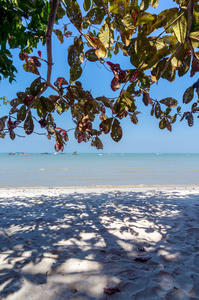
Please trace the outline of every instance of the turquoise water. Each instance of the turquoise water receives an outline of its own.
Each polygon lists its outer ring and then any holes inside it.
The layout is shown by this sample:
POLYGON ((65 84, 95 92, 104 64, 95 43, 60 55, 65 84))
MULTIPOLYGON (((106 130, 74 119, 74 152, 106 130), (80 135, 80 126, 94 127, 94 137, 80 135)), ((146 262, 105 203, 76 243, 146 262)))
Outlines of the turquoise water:
POLYGON ((10 187, 41 186, 53 187, 54 186, 79 186, 102 185, 138 185, 142 184, 151 185, 199 184, 199 154, 106 154, 102 155, 96 154, 80 154, 76 155, 68 154, 47 155, 41 154, 17 155, 0 154, 0 187, 10 187))

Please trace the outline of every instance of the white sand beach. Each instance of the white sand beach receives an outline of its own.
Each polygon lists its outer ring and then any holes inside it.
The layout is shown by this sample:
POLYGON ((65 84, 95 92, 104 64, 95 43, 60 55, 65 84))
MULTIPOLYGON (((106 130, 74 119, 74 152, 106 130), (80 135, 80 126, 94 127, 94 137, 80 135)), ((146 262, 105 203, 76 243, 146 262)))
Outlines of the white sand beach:
POLYGON ((138 300, 173 299, 199 299, 199 186, 148 186, 104 187, 87 188, 34 188, 0 189, 0 299, 13 300, 62 300, 119 299, 123 300, 134 299, 138 300))

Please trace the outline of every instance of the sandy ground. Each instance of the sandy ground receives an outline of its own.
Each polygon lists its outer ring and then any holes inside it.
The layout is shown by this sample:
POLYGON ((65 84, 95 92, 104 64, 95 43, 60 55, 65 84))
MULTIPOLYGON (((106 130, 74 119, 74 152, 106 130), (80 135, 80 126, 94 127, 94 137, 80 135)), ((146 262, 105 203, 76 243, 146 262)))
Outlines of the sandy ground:
POLYGON ((199 187, 195 186, 181 187, 130 187, 72 188, 68 189, 60 188, 42 188, 0 189, 0 299, 15 300, 55 300, 119 299, 123 300, 134 299, 145 300, 166 299, 199 299, 199 187))

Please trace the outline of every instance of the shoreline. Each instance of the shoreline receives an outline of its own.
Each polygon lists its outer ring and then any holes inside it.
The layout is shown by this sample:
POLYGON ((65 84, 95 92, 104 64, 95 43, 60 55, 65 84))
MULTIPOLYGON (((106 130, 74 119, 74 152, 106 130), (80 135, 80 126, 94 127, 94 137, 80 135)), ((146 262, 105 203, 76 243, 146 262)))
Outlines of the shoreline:
POLYGON ((108 184, 110 185, 81 185, 61 186, 52 186, 54 185, 46 186, 38 186, 40 185, 34 186, 29 185, 27 186, 0 186, 0 191, 3 190, 12 190, 17 189, 15 190, 25 189, 29 190, 31 189, 35 190, 36 189, 45 190, 50 189, 54 189, 71 190, 75 189, 75 190, 79 189, 83 190, 87 189, 92 190, 101 190, 105 189, 108 190, 119 189, 123 190, 128 189, 140 189, 163 188, 167 189, 174 188, 182 189, 191 188, 195 188, 199 189, 199 184, 145 184, 125 185, 114 185, 108 184))
POLYGON ((33 186, 11 187, 0 187, 0 198, 4 196, 14 196, 22 194, 24 195, 27 194, 30 196, 33 196, 41 194, 44 195, 54 195, 55 193, 58 195, 71 194, 78 193, 82 194, 83 193, 89 194, 90 193, 104 193, 121 192, 125 193, 132 192, 136 193, 137 192, 157 191, 162 191, 171 193, 175 191, 184 192, 188 193, 189 192, 199 193, 199 184, 181 185, 146 185, 140 184, 142 185, 100 185, 78 186, 48 186, 50 187, 44 186, 33 186))

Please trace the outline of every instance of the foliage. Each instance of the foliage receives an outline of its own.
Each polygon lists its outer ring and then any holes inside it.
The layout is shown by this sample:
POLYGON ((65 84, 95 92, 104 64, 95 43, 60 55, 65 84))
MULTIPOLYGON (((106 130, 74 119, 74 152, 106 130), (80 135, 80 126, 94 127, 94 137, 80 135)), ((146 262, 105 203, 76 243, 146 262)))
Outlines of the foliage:
MULTIPOLYGON (((42 0, 2 0, 0 6, 1 21, 0 26, 0 79, 7 77, 11 83, 15 78, 17 70, 13 61, 11 51, 16 48, 20 50, 19 58, 23 63, 23 69, 36 75, 36 79, 21 91, 17 92, 16 97, 10 103, 11 107, 9 115, 0 118, 0 137, 4 137, 8 133, 11 139, 16 139, 16 128, 23 128, 26 134, 30 136, 34 131, 34 125, 37 121, 46 132, 48 139, 55 137, 56 141, 55 147, 56 151, 63 150, 64 146, 68 141, 67 130, 57 127, 54 120, 54 114, 71 113, 75 126, 74 133, 78 143, 90 141, 97 149, 102 149, 103 145, 100 139, 101 133, 108 134, 117 143, 122 137, 121 119, 128 117, 133 124, 138 124, 138 112, 136 102, 141 98, 145 106, 149 107, 151 115, 159 120, 159 128, 171 131, 173 125, 178 118, 187 120, 189 126, 193 126, 195 114, 199 111, 198 100, 192 104, 191 111, 182 112, 178 101, 171 97, 157 100, 150 97, 150 87, 162 78, 172 83, 177 76, 182 77, 189 71, 192 78, 199 70, 199 16, 199 5, 196 0, 175 0, 177 6, 163 11, 157 14, 151 12, 150 8, 158 8, 159 0, 151 0, 134 1, 126 0, 84 0, 82 6, 78 0, 54 0, 50 1, 42 0), (90 91, 84 90, 80 81, 83 71, 82 64, 86 61, 90 63, 100 63, 104 68, 104 72, 110 71, 114 74, 109 87, 114 91, 120 91, 116 99, 110 99, 105 96, 93 97, 90 91), (60 77, 52 84, 51 75, 53 67, 52 46, 52 34, 56 35, 61 44, 70 38, 72 42, 68 49, 68 66, 69 80, 60 77), (117 58, 118 53, 130 60, 131 68, 126 70, 122 69, 117 58), (47 60, 43 59, 40 49, 37 56, 31 54, 37 48, 40 42, 47 47, 47 60), (47 63, 47 75, 46 80, 40 76, 40 66, 47 63), (53 90, 53 94, 45 96, 47 88, 53 90)), ((195 92, 199 96, 199 79, 184 92, 183 103, 189 103, 193 100, 195 92)))

